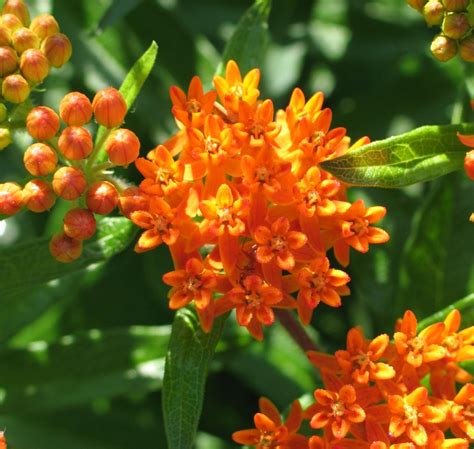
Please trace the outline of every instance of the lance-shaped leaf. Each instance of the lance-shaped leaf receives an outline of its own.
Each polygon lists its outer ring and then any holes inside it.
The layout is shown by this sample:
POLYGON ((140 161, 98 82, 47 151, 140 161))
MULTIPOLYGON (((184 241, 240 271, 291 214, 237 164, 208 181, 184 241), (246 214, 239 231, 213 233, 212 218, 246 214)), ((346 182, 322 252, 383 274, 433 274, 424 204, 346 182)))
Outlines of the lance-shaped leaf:
POLYGON ((353 151, 341 157, 322 163, 321 166, 339 179, 349 184, 355 185, 391 188, 398 188, 421 182, 428 181, 462 168, 465 154, 468 149, 458 139, 456 133, 467 134, 474 134, 474 125, 468 124, 460 125, 424 126, 404 134, 368 144, 353 151))

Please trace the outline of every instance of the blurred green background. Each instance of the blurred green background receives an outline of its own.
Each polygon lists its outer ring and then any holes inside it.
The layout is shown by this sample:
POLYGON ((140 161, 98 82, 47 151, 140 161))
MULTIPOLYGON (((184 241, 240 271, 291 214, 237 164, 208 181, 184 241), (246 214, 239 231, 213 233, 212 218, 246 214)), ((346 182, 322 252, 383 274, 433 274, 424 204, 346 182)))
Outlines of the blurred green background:
MULTIPOLYGON (((23 289, 21 295, 0 297, 0 428, 5 427, 10 447, 21 449, 134 449, 138 447, 166 448, 161 412, 160 393, 167 339, 173 315, 167 308, 166 290, 160 276, 172 268, 165 248, 137 256, 130 247, 118 257, 34 289, 23 289)), ((375 140, 426 124, 448 124, 461 84, 462 71, 457 61, 442 65, 428 54, 433 33, 403 0, 274 0, 270 20, 271 44, 262 66, 262 96, 273 98, 277 106, 285 107, 293 87, 300 86, 308 96, 322 89, 334 114, 334 126, 345 126, 354 140, 366 134, 375 140)), ((119 86, 128 69, 155 39, 159 45, 158 61, 126 123, 142 139, 142 155, 176 131, 167 90, 174 84, 186 89, 192 76, 197 73, 209 87, 223 49, 242 13, 252 4, 249 0, 75 0, 62 1, 40 0, 28 2, 34 12, 52 12, 73 43, 74 53, 71 63, 48 78, 45 92, 34 97, 35 103, 56 106, 63 95, 74 89, 92 95, 104 86, 119 86)), ((360 323, 369 335, 391 331, 395 319, 408 307, 423 317, 474 291, 474 229, 467 219, 474 206, 473 188, 460 172, 427 185, 416 185, 401 191, 353 189, 351 195, 388 208, 384 226, 392 236, 390 244, 372 248, 367 255, 353 254, 350 268, 352 295, 344 299, 342 309, 317 308, 313 324, 321 347, 331 351, 344 345, 346 330, 360 323)), ((317 383, 316 374, 282 329, 275 325, 262 345, 253 342, 229 320, 209 376, 197 449, 233 448, 229 435, 235 430, 249 427, 260 395, 267 395, 282 409, 294 399, 312 392, 317 383)), ((24 214, 0 222, 0 250, 59 230, 66 205, 58 204, 53 214, 24 214)), ((21 151, 25 151, 19 134, 18 145, 0 154, 0 181, 24 179, 21 151)), ((24 277, 28 278, 28 257, 24 260, 24 277)), ((132 167, 130 179, 140 179, 132 167)))

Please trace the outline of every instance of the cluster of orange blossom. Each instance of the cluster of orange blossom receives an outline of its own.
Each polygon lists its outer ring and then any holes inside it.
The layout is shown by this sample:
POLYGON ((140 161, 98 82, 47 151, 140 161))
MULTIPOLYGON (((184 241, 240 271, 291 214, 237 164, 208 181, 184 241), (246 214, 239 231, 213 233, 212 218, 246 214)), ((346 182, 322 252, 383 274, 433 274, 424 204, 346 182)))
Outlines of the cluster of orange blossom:
POLYGON ((361 199, 352 204, 347 199, 345 185, 320 168, 319 163, 341 155, 368 142, 366 136, 351 146, 345 128, 331 128, 332 110, 323 107, 323 95, 320 91, 307 100, 300 89, 294 89, 288 107, 275 113, 271 99, 259 100, 259 69, 253 69, 243 77, 235 61, 228 61, 225 77, 214 77, 215 90, 204 93, 199 77, 193 78, 186 93, 176 86, 170 89, 172 108, 179 130, 172 138, 135 162, 144 179, 138 188, 131 189, 122 196, 122 211, 137 225, 144 230, 135 247, 137 252, 148 251, 164 243, 169 246, 177 270, 164 275, 163 281, 171 286, 169 304, 171 309, 180 309, 193 301, 204 330, 209 331, 215 317, 235 308, 238 322, 258 339, 263 339, 262 326, 273 324, 275 308, 297 309, 301 322, 309 324, 314 310, 320 302, 336 307, 341 305, 341 295, 349 294, 347 273, 330 266, 327 251, 332 249, 340 265, 348 266, 350 247, 361 252, 368 252, 369 244, 386 242, 389 238, 387 232, 372 226, 387 213, 384 207, 366 207, 361 199))
MULTIPOLYGON (((469 150, 466 154, 464 161, 464 168, 467 175, 470 179, 474 181, 474 150, 469 150)), ((474 148, 474 135, 462 135, 458 133, 458 137, 461 142, 465 145, 470 148, 474 148)), ((470 221, 474 223, 474 213, 472 213, 470 217, 470 221)))
POLYGON ((460 331, 461 314, 455 309, 444 320, 417 332, 417 318, 408 310, 397 324, 392 343, 386 333, 368 341, 358 327, 351 329, 347 336, 347 349, 336 351, 333 356, 316 352, 308 352, 308 357, 321 374, 325 389, 317 389, 314 393, 315 403, 304 410, 298 401, 293 402, 288 418, 283 423, 277 408, 266 398, 260 400, 260 412, 254 416, 255 428, 235 432, 232 437, 237 443, 263 449, 467 449, 474 440, 474 386, 471 375, 460 366, 459 362, 474 360, 474 326, 460 331), (311 428, 320 431, 309 438, 298 433, 303 420, 308 420, 311 428))

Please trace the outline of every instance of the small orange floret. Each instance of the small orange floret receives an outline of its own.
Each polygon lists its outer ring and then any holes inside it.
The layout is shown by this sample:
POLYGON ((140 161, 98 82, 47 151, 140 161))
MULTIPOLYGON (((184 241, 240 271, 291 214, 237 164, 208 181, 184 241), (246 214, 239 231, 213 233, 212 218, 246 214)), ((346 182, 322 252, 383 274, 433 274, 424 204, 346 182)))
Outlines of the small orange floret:
POLYGON ((27 49, 22 55, 20 61, 20 69, 23 76, 30 82, 35 84, 40 83, 48 76, 50 68, 49 63, 47 59, 41 51, 36 49, 27 49))
POLYGON ((52 208, 56 200, 56 196, 51 186, 48 182, 40 179, 35 179, 28 182, 25 186, 23 191, 24 197, 24 204, 30 211, 38 213, 44 212, 52 208))
POLYGON ((97 92, 94 98, 92 104, 94 115, 97 122, 107 128, 114 128, 119 126, 123 123, 127 110, 127 106, 125 100, 120 92, 114 88, 110 87, 97 92))
POLYGON ((93 111, 91 103, 87 96, 79 92, 72 92, 68 94, 61 100, 59 110, 61 119, 69 126, 83 126, 91 120, 93 111))
POLYGON ((33 19, 30 24, 30 28, 42 41, 49 36, 59 33, 59 26, 56 20, 52 15, 48 14, 41 14, 33 19))
POLYGON ((41 50, 43 51, 50 63, 53 67, 58 68, 62 66, 68 62, 72 55, 72 46, 70 41, 68 37, 60 32, 56 34, 50 35, 44 39, 41 46, 41 50))
POLYGON ((81 241, 72 238, 63 233, 54 235, 49 244, 49 249, 51 254, 54 258, 60 262, 65 263, 70 263, 76 260, 80 257, 82 253, 83 245, 81 241))
POLYGON ((53 188, 56 194, 63 199, 71 201, 75 200, 81 196, 87 187, 87 182, 84 174, 81 169, 74 167, 63 167, 55 172, 53 179, 53 188))
POLYGON ((5 215, 13 215, 20 211, 23 205, 23 193, 22 189, 18 184, 10 182, 0 184, 0 214, 5 215))
POLYGON ((10 75, 4 78, 2 86, 2 94, 5 100, 12 103, 17 104, 22 103, 29 97, 30 93, 30 87, 27 81, 23 76, 15 74, 16 75, 10 75))
POLYGON ((112 132, 105 143, 105 148, 109 156, 110 161, 115 165, 126 166, 135 161, 139 157, 140 142, 137 136, 130 130, 122 128, 112 132))
POLYGON ((19 18, 15 15, 10 13, 5 13, 0 16, 0 24, 7 28, 11 33, 22 27, 23 25, 19 18))
POLYGON ((77 126, 69 126, 62 131, 58 141, 58 147, 62 154, 69 160, 79 160, 87 158, 92 153, 94 145, 92 137, 89 131, 85 128, 77 126))
POLYGON ((474 180, 474 150, 470 150, 472 151, 467 152, 464 160, 464 168, 467 175, 471 180, 474 180))
POLYGON ((96 231, 96 221, 92 212, 89 209, 75 208, 67 212, 64 218, 64 233, 71 238, 78 240, 86 240, 92 237, 96 231))
POLYGON ((42 143, 36 143, 29 146, 24 155, 24 165, 28 172, 34 176, 46 176, 52 173, 56 168, 58 160, 56 153, 50 146, 42 143))
POLYGON ((86 193, 86 203, 88 208, 93 212, 97 214, 106 215, 112 212, 119 203, 119 196, 117 190, 114 185, 106 181, 99 181, 90 186, 86 193))
POLYGON ((30 21, 30 16, 29 11, 27 6, 23 0, 7 0, 4 4, 2 10, 2 14, 12 14, 16 16, 25 26, 28 26, 30 21))
POLYGON ((18 53, 18 54, 22 54, 24 52, 29 49, 34 49, 38 48, 40 44, 40 40, 37 35, 27 28, 20 28, 12 34, 12 42, 13 46, 18 53))
POLYGON ((16 52, 10 47, 2 46, 0 49, 0 76, 4 77, 11 74, 15 72, 18 66, 18 60, 16 52))
POLYGON ((60 126, 59 118, 55 111, 50 108, 44 106, 40 106, 32 109, 28 115, 26 120, 26 124, 28 132, 33 138, 40 140, 48 140, 53 138, 59 130, 60 126))

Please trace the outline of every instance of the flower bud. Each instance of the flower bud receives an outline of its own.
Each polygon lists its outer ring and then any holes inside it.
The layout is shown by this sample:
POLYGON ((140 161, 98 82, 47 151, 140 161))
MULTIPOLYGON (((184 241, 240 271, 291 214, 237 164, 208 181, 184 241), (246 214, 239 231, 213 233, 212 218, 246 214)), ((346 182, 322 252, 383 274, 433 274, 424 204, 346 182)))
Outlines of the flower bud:
POLYGON ((38 16, 33 19, 30 25, 30 30, 34 32, 40 39, 42 41, 47 37, 59 33, 60 29, 58 24, 56 20, 52 15, 48 14, 43 14, 38 16))
POLYGON ((18 29, 23 27, 23 25, 19 18, 12 14, 6 14, 0 15, 0 24, 10 31, 10 34, 18 29))
POLYGON ((459 50, 461 58, 465 61, 470 62, 474 62, 474 36, 471 35, 465 39, 462 40, 459 45, 459 50))
POLYGON ((68 263, 72 262, 76 260, 81 256, 82 252, 83 245, 81 241, 68 237, 65 233, 55 234, 51 240, 49 244, 49 249, 51 254, 54 258, 60 262, 64 263, 68 263))
POLYGON ((56 200, 56 196, 53 191, 49 183, 40 179, 35 179, 28 182, 25 186, 23 192, 25 206, 31 211, 37 213, 44 212, 52 208, 56 200))
POLYGON ((23 193, 21 187, 15 183, 8 182, 0 185, 0 215, 13 215, 20 211, 23 205, 23 193))
POLYGON ((53 138, 59 130, 60 126, 59 118, 55 111, 48 107, 40 106, 32 109, 28 115, 26 121, 26 126, 29 134, 34 138, 38 140, 48 140, 53 138))
POLYGON ((464 160, 464 168, 467 175, 471 180, 474 180, 474 150, 470 150, 472 151, 467 152, 464 160))
POLYGON ((92 151, 94 146, 91 134, 87 129, 81 127, 71 126, 63 130, 59 138, 58 145, 61 152, 68 160, 79 160, 87 158, 92 151))
POLYGON ((442 30, 445 36, 455 40, 459 39, 463 36, 468 32, 470 28, 468 19, 466 14, 452 13, 445 16, 442 26, 442 30))
POLYGON ((75 200, 81 196, 87 187, 87 182, 84 173, 78 167, 63 167, 55 172, 52 183, 55 193, 60 197, 66 200, 72 201, 75 200))
POLYGON ((59 33, 52 35, 48 36, 43 42, 41 48, 45 54, 49 61, 52 66, 58 68, 62 66, 67 63, 70 58, 72 54, 72 46, 70 41, 67 36, 61 33, 59 33))
POLYGON ((27 6, 23 0, 7 0, 4 5, 2 9, 2 14, 12 14, 16 16, 24 25, 28 26, 30 22, 30 16, 29 11, 27 6))
POLYGON ((3 103, 0 103, 0 123, 3 123, 8 117, 8 111, 6 107, 3 103))
POLYGON ((93 212, 97 214, 106 215, 112 212, 114 208, 118 205, 119 199, 118 193, 115 187, 112 183, 105 181, 100 181, 90 186, 86 193, 86 203, 88 208, 93 212))
POLYGON ((0 77, 3 77, 7 75, 11 74, 15 72, 18 66, 18 58, 16 53, 11 47, 7 47, 3 46, 5 47, 0 47, 0 77))
POLYGON ((2 150, 9 146, 13 141, 11 135, 10 130, 6 128, 0 128, 0 150, 2 150))
POLYGON ((11 42, 10 32, 5 26, 1 25, 0 26, 0 46, 10 46, 11 42))
POLYGON ((5 100, 17 104, 22 103, 29 97, 30 93, 30 87, 28 83, 23 76, 19 75, 10 75, 3 79, 2 90, 2 94, 5 100))
POLYGON ((29 81, 36 84, 41 82, 48 76, 49 72, 49 61, 40 50, 36 49, 29 49, 24 52, 21 57, 20 62, 20 69, 23 76, 29 81))
POLYGON ((407 4, 418 11, 421 12, 423 8, 427 1, 428 0, 406 0, 407 4))
POLYGON ((427 24, 430 26, 439 25, 442 23, 445 11, 443 6, 440 1, 436 0, 431 0, 426 3, 423 9, 423 15, 427 24))
POLYGON ((79 240, 86 240, 92 237, 96 231, 96 221, 92 212, 87 209, 76 208, 69 211, 64 218, 64 233, 71 238, 79 240))
POLYGON ((455 41, 446 37, 447 36, 439 35, 433 39, 431 46, 431 51, 434 56, 440 61, 445 62, 451 59, 456 55, 457 51, 457 46, 455 41))
POLYGON ((79 92, 71 92, 62 99, 59 110, 61 118, 64 122, 70 126, 82 126, 91 120, 93 111, 91 102, 85 95, 79 92))
POLYGON ((50 175, 56 168, 58 159, 55 151, 48 145, 41 143, 33 143, 26 151, 23 159, 26 170, 32 175, 40 177, 50 175))
POLYGON ((20 28, 12 34, 12 44, 16 51, 20 54, 29 49, 34 48, 39 48, 40 42, 39 37, 28 28, 20 28))
POLYGON ((108 128, 114 128, 121 125, 123 123, 127 110, 127 105, 121 93, 117 89, 109 87, 100 91, 94 97, 92 105, 96 122, 108 128))
POLYGON ((459 12, 466 11, 467 8, 469 3, 469 0, 443 0, 443 3, 447 11, 454 12, 459 12))
POLYGON ((120 196, 119 201, 119 208, 122 215, 130 219, 131 214, 136 211, 147 210, 149 209, 149 197, 136 186, 132 186, 124 190, 120 196))
POLYGON ((140 142, 137 136, 130 130, 121 128, 112 132, 106 141, 105 148, 109 156, 110 161, 115 165, 126 166, 135 161, 139 154, 140 146, 140 142))

